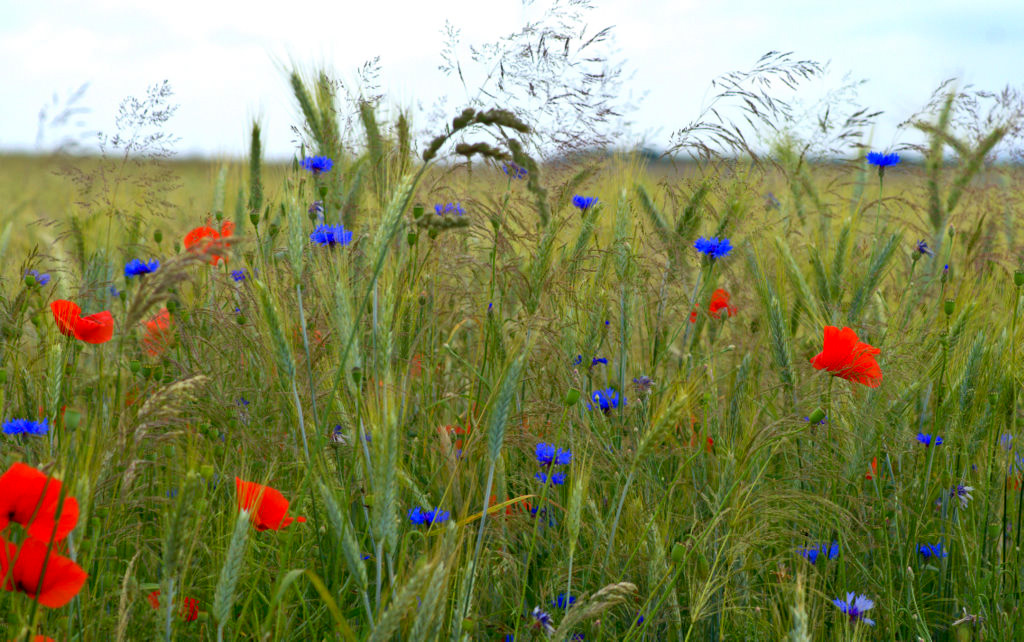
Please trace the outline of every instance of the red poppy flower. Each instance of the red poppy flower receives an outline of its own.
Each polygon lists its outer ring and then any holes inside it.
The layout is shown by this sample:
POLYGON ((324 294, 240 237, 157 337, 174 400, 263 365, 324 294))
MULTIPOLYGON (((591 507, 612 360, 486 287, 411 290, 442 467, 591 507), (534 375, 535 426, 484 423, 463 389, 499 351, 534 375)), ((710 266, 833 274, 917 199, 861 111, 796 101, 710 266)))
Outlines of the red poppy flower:
MULTIPOLYGON (((221 247, 229 247, 230 243, 220 240, 232 237, 235 225, 232 221, 226 221, 222 224, 220 232, 207 225, 194 228, 184 238, 184 247, 190 251, 194 248, 202 252, 211 252, 221 247)), ((222 257, 216 254, 211 254, 211 264, 217 265, 222 257)))
POLYGON ((43 606, 50 608, 58 608, 64 606, 79 593, 88 576, 83 569, 70 559, 52 552, 47 556, 47 544, 30 537, 24 541, 20 547, 0 539, 0 576, 6 579, 5 590, 16 590, 24 593, 35 599, 43 606))
POLYGON ((80 318, 81 312, 81 307, 71 301, 63 300, 56 300, 50 303, 53 315, 58 328, 61 333, 66 336, 75 336, 74 328, 76 321, 80 318))
MULTIPOLYGON (((725 289, 716 289, 711 296, 708 309, 711 316, 716 319, 721 319, 721 310, 725 309, 729 317, 735 315, 738 310, 736 306, 729 305, 730 295, 725 289)), ((699 307, 695 306, 690 314, 689 321, 694 324, 697 320, 699 307)))
POLYGON ((882 374, 879 366, 873 355, 880 354, 879 349, 860 341, 853 330, 845 327, 841 330, 832 326, 825 326, 824 331, 824 339, 822 352, 815 356, 811 362, 814 368, 827 371, 831 374, 870 387, 877 387, 882 382, 882 374))
POLYGON ((62 511, 59 506, 61 482, 36 469, 21 463, 14 463, 0 478, 0 530, 4 529, 12 521, 23 525, 30 536, 47 543, 52 537, 58 540, 64 539, 76 525, 80 513, 75 497, 65 497, 62 511))
POLYGON ((714 319, 721 319, 721 312, 724 308, 730 318, 737 312, 737 307, 729 305, 730 295, 725 289, 716 289, 712 294, 709 306, 709 312, 714 319))
POLYGON ((162 308, 153 318, 145 322, 146 334, 142 340, 142 344, 146 351, 151 356, 157 356, 167 350, 171 342, 172 336, 170 329, 170 314, 167 308, 162 308))
POLYGON ((871 462, 869 468, 869 472, 864 476, 868 480, 873 480, 877 472, 877 457, 874 457, 871 462))
MULTIPOLYGON (((186 622, 190 622, 195 621, 198 617, 198 600, 195 598, 184 597, 182 605, 179 613, 181 618, 186 622)), ((158 609, 160 605, 159 597, 162 592, 158 589, 150 593, 147 598, 153 608, 158 609)))
POLYGON ((289 502, 278 490, 257 483, 244 481, 236 476, 236 490, 238 498, 238 506, 240 510, 250 510, 250 522, 260 531, 271 529, 276 530, 285 528, 294 521, 305 522, 305 517, 294 518, 287 516, 289 502))
POLYGON ((71 301, 61 300, 51 302, 51 308, 56 323, 60 332, 67 336, 73 336, 84 342, 94 344, 105 343, 111 339, 113 331, 113 318, 108 310, 84 317, 80 317, 81 307, 71 301))

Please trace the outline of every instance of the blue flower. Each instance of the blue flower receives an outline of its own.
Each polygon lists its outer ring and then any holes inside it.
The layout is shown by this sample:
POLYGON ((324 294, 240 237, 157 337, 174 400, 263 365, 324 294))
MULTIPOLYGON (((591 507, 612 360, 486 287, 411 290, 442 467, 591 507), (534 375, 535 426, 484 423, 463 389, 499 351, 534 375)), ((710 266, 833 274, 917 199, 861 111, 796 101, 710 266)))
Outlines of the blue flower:
POLYGON ((916 245, 916 250, 919 254, 926 255, 933 257, 934 253, 928 246, 926 240, 919 240, 916 245))
POLYGON ((534 621, 533 628, 542 629, 549 635, 555 631, 552 618, 547 612, 542 611, 540 607, 536 605, 530 614, 534 621))
POLYGON ((884 154, 879 152, 869 152, 866 157, 869 164, 882 168, 889 167, 897 164, 901 161, 899 155, 895 153, 884 154))
POLYGON ((571 451, 557 448, 552 444, 542 442, 537 444, 535 451, 538 462, 540 466, 561 465, 568 465, 571 461, 571 451))
POLYGON ((49 430, 48 419, 44 418, 37 423, 27 419, 12 419, 3 423, 3 432, 10 435, 23 434, 41 435, 46 434, 49 430))
POLYGON ((315 215, 321 220, 323 219, 324 209, 323 202, 319 200, 314 200, 309 206, 307 210, 310 215, 315 215))
POLYGON ((943 549, 943 544, 941 541, 938 543, 933 545, 925 543, 918 546, 918 553, 926 560, 931 557, 944 558, 948 556, 948 552, 943 549))
POLYGON ((608 362, 607 358, 600 358, 596 357, 592 359, 592 366, 599 364, 607 364, 608 362))
POLYGON ((450 513, 437 508, 430 510, 425 510, 420 507, 416 507, 408 511, 408 516, 411 522, 415 525, 424 525, 439 524, 448 520, 450 513))
MULTIPOLYGON (((566 480, 566 476, 564 473, 556 472, 551 475, 551 485, 560 485, 564 484, 566 480)), ((546 484, 548 480, 548 476, 542 472, 538 472, 533 476, 541 482, 546 484)))
POLYGON ((36 284, 40 286, 44 286, 48 284, 51 279, 50 275, 47 273, 41 273, 37 270, 33 270, 26 271, 26 276, 32 276, 35 280, 36 284))
POLYGON ((577 601, 577 597, 571 595, 567 598, 565 593, 559 593, 556 600, 552 600, 551 605, 564 610, 574 605, 577 601))
MULTIPOLYGON (((826 416, 816 423, 816 425, 824 425, 828 422, 827 416, 826 416)), ((806 416, 803 419, 803 421, 810 422, 810 417, 806 416)))
POLYGON ((713 260, 725 256, 733 249, 730 242, 727 238, 720 239, 716 237, 707 238, 701 237, 695 242, 694 246, 698 251, 704 254, 713 260))
POLYGON ((962 508, 967 508, 969 501, 974 497, 970 494, 974 489, 970 486, 966 486, 962 484, 959 484, 950 490, 950 499, 959 498, 962 508))
POLYGON ((765 204, 766 208, 771 209, 779 209, 781 205, 780 201, 777 198, 772 192, 768 192, 765 198, 765 204))
POLYGON ((839 543, 834 541, 831 545, 823 544, 817 546, 813 546, 808 548, 798 549, 797 553, 804 557, 812 564, 816 564, 819 555, 824 555, 829 561, 838 558, 839 554, 839 543))
MULTIPOLYGON (((591 398, 596 405, 607 414, 612 408, 617 408, 620 404, 620 399, 617 392, 614 388, 609 388, 604 390, 597 390, 592 393, 591 398)), ((621 405, 626 405, 627 400, 624 396, 621 400, 621 405)), ((588 404, 588 409, 593 409, 594 405, 588 404)))
POLYGON ((322 245, 333 247, 336 245, 344 246, 350 243, 352 238, 352 231, 346 229, 340 224, 336 226, 326 225, 319 225, 310 236, 310 240, 322 245))
POLYGON ((578 195, 573 195, 572 204, 583 212, 595 205, 599 201, 598 197, 590 197, 578 195))
POLYGON ((837 598, 832 601, 842 612, 848 616, 851 622, 862 621, 871 626, 875 625, 874 621, 863 616, 866 612, 874 607, 873 601, 863 595, 857 595, 856 597, 854 592, 848 592, 845 600, 837 598))
POLYGON ((649 376, 643 375, 638 378, 633 379, 637 394, 645 394, 650 391, 654 384, 653 380, 649 376))
POLYGON ((231 271, 231 276, 234 281, 238 282, 242 282, 247 278, 247 274, 245 269, 235 270, 231 271))
POLYGON ((155 259, 147 263, 138 259, 133 259, 124 266, 124 274, 126 279, 137 276, 154 272, 159 268, 159 261, 155 259))
POLYGON ((460 216, 466 213, 464 209, 461 205, 461 203, 448 203, 446 204, 435 204, 435 211, 437 215, 442 216, 449 214, 460 216))
POLYGON ((503 165, 503 170, 510 178, 518 180, 524 179, 528 173, 526 169, 513 162, 508 162, 503 165))
POLYGON ((573 365, 576 366, 580 365, 582 363, 583 359, 582 355, 577 355, 573 362, 573 365))
POLYGON ((319 173, 330 171, 333 166, 333 160, 325 156, 314 156, 302 159, 300 163, 302 168, 314 174, 314 176, 321 174, 319 173))
MULTIPOLYGON (((917 441, 926 446, 931 446, 933 442, 933 436, 930 434, 919 432, 916 437, 917 441)), ((934 445, 941 445, 943 442, 942 436, 934 436, 934 445)))

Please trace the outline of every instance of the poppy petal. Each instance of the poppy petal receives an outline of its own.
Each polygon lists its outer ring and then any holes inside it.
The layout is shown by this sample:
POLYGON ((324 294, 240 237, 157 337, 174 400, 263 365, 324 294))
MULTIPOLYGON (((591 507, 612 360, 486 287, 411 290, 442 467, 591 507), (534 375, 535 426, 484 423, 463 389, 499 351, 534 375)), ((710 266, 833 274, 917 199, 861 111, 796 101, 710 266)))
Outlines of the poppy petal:
POLYGON ((92 344, 99 344, 107 342, 111 339, 113 332, 113 319, 110 311, 104 311, 78 319, 74 327, 74 333, 76 337, 84 342, 92 344))
POLYGON ((81 312, 81 307, 71 301, 63 300, 54 300, 50 305, 55 321, 60 332, 66 336, 74 336, 74 329, 76 321, 79 319, 81 312))
POLYGON ((36 469, 19 462, 12 465, 0 478, 0 531, 11 521, 24 525, 30 536, 46 542, 52 537, 57 541, 64 540, 78 522, 79 510, 77 502, 74 497, 65 497, 59 519, 57 519, 58 507, 61 489, 61 482, 36 469))
POLYGON ((52 552, 47 556, 47 544, 29 537, 22 544, 18 551, 12 575, 16 588, 36 600, 43 606, 50 608, 58 608, 64 606, 79 593, 88 576, 83 569, 72 560, 52 552))

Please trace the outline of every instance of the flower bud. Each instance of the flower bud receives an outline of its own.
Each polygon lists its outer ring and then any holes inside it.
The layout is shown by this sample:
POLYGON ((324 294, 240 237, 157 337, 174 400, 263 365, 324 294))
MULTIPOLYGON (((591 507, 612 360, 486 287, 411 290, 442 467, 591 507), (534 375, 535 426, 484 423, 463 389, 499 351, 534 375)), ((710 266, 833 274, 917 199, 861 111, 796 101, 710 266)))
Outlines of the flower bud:
POLYGON ((671 551, 671 555, 673 562, 677 563, 681 563, 685 558, 686 552, 685 548, 682 544, 677 542, 673 546, 671 551))
POLYGON ((129 368, 131 372, 136 373, 140 372, 141 365, 138 360, 132 360, 129 364, 129 368))
POLYGON ((358 366, 351 369, 351 376, 354 383, 357 387, 360 383, 361 379, 361 370, 358 366))
POLYGON ((1014 273, 1013 279, 1016 286, 1021 287, 1024 283, 1024 270, 1017 269, 1014 273))
POLYGON ((407 242, 410 247, 414 246, 418 239, 418 234, 411 232, 407 234, 407 242))
POLYGON ((81 415, 79 411, 69 408, 64 413, 63 418, 65 427, 72 430, 76 429, 80 423, 81 415))
POLYGON ((200 473, 204 478, 209 479, 213 477, 214 471, 214 466, 207 464, 205 464, 200 467, 200 473))
POLYGON ((415 220, 421 218, 424 213, 424 207, 421 205, 417 205, 413 207, 413 216, 415 220))
POLYGON ((163 235, 161 229, 156 229, 153 236, 155 242, 159 245, 162 241, 163 235))
POLYGON ((943 308, 946 315, 949 316, 953 314, 955 307, 955 303, 953 299, 945 299, 943 308))
POLYGON ((579 401, 581 394, 579 390, 571 388, 567 393, 564 399, 565 406, 573 406, 579 401))
POLYGON ((254 212, 252 212, 249 217, 249 219, 251 223, 254 227, 257 227, 259 222, 259 217, 258 213, 254 212))
POLYGON ((809 417, 809 423, 813 425, 817 425, 825 418, 826 414, 824 410, 819 407, 813 411, 809 417))
POLYGON ((323 184, 319 186, 318 192, 321 200, 326 201, 326 197, 328 190, 327 185, 323 184))
POLYGON ((36 279, 32 274, 27 274, 24 279, 26 286, 30 287, 34 287, 36 284, 36 279))

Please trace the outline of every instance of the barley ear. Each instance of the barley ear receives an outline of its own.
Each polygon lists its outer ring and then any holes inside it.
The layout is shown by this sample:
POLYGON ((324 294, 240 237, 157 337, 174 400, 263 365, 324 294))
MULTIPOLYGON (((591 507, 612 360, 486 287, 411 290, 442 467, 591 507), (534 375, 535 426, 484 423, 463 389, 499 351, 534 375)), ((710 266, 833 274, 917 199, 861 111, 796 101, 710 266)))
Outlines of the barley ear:
POLYGON ((215 591, 213 607, 213 615, 218 625, 218 640, 223 639, 223 630, 231 615, 237 584, 242 571, 247 538, 250 526, 248 518, 248 511, 242 510, 239 514, 234 528, 226 557, 219 576, 215 591))

